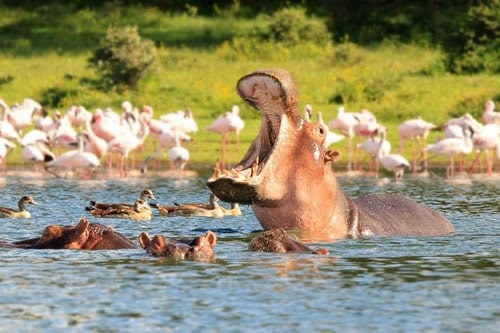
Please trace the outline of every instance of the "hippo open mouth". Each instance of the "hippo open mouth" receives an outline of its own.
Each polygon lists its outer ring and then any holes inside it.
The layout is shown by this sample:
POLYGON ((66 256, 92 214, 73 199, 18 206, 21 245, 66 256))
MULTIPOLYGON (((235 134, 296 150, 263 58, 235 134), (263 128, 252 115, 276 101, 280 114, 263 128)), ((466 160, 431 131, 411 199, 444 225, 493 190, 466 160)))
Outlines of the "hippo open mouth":
POLYGON ((261 128, 256 138, 243 158, 234 169, 228 170, 215 169, 214 173, 207 183, 209 187, 218 198, 224 201, 248 204, 261 203, 269 199, 268 195, 260 192, 259 186, 269 173, 274 174, 273 169, 279 167, 275 152, 280 150, 281 146, 287 145, 287 142, 295 129, 300 125, 301 121, 296 98, 296 87, 289 73, 283 70, 272 69, 274 70, 260 70, 245 76, 237 82, 237 91, 243 100, 256 109, 261 111, 261 128))

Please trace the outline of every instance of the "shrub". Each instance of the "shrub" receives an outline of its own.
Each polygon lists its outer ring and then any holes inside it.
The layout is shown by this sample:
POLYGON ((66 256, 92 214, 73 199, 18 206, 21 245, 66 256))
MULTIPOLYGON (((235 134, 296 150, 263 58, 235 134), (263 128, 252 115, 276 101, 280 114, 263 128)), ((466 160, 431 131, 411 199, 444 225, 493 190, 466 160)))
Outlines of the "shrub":
POLYGON ((139 80, 154 67, 156 60, 156 48, 151 40, 142 40, 138 32, 137 27, 124 27, 122 28, 109 28, 105 36, 101 41, 100 47, 94 51, 92 55, 88 60, 90 66, 95 68, 102 76, 102 82, 105 87, 126 85, 131 88, 136 88, 139 80))
POLYGON ((468 12, 466 21, 460 32, 462 42, 456 51, 451 52, 450 59, 452 70, 459 73, 475 73, 483 71, 493 73, 500 73, 500 38, 498 15, 500 8, 500 0, 482 0, 475 6, 470 7, 468 12))
POLYGON ((319 19, 308 18, 304 10, 299 8, 285 8, 274 13, 270 19, 269 28, 269 32, 270 38, 277 42, 281 42, 286 44, 295 45, 305 41, 310 41, 320 44, 329 42, 332 38, 331 34, 328 31, 325 23, 319 19))

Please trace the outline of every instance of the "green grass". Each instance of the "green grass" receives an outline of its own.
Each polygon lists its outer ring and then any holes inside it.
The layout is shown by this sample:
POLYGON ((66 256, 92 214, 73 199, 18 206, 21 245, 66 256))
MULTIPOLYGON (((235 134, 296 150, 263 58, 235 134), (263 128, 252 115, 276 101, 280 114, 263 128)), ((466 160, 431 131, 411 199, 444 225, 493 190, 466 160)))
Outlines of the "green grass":
MULTIPOLYGON (((276 67, 285 68, 293 74, 299 90, 299 103, 302 111, 305 104, 312 104, 314 111, 322 111, 325 122, 335 117, 342 100, 348 110, 355 111, 364 108, 370 109, 389 130, 388 139, 397 146, 397 126, 401 121, 418 116, 440 125, 451 117, 469 112, 476 117, 480 116, 485 99, 499 98, 500 76, 490 75, 458 76, 445 73, 442 69, 443 55, 439 50, 411 45, 398 45, 387 43, 371 48, 364 48, 350 44, 330 45, 314 45, 306 43, 293 48, 270 43, 259 43, 250 37, 256 31, 265 29, 265 18, 261 17, 256 20, 194 17, 183 15, 174 16, 151 9, 123 8, 102 20, 97 19, 99 13, 82 11, 69 18, 64 17, 51 25, 29 13, 21 12, 8 12, 0 21, 0 78, 13 77, 12 81, 0 85, 0 97, 11 104, 26 97, 42 100, 59 93, 63 98, 58 108, 63 111, 72 104, 83 104, 90 110, 110 106, 117 110, 124 99, 129 100, 135 105, 149 104, 154 108, 156 116, 188 107, 193 110, 200 129, 194 136, 195 141, 187 145, 191 152, 191 164, 212 164, 219 155, 220 139, 218 135, 205 131, 205 127, 221 113, 230 109, 233 104, 240 104, 246 127, 241 134, 241 153, 231 150, 229 154, 233 162, 239 159, 257 133, 259 126, 259 114, 243 104, 235 91, 235 84, 240 77, 258 68, 276 67), (113 24, 137 24, 142 35, 154 39, 159 47, 159 59, 157 69, 140 82, 138 90, 101 92, 79 83, 80 78, 94 78, 94 74, 87 66, 86 60, 108 25, 113 24), (39 20, 27 28, 20 23, 39 20)), ((8 163, 20 163, 20 154, 14 150, 8 157, 8 163)), ((142 155, 150 153, 153 144, 149 138, 142 155)), ((345 152, 344 144, 338 144, 341 154, 345 152)), ((431 133, 430 141, 440 134, 431 133)))

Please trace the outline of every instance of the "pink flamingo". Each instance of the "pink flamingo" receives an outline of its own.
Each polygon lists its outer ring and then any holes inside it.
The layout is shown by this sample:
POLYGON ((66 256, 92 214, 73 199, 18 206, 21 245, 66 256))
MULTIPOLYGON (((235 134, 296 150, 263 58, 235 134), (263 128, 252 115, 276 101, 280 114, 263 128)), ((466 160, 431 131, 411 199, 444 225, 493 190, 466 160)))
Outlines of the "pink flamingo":
POLYGON ((384 169, 393 172, 396 180, 397 181, 401 180, 403 176, 405 168, 409 168, 410 164, 406 158, 399 154, 391 154, 384 148, 384 144, 386 135, 386 131, 381 131, 380 136, 379 145, 376 157, 384 169))
POLYGON ((92 114, 83 106, 79 105, 78 106, 74 105, 67 110, 65 115, 69 121, 71 125, 77 128, 81 128, 85 127, 87 120, 91 118, 92 114))
POLYGON ((22 104, 13 106, 9 108, 4 101, 1 106, 4 108, 7 113, 7 118, 18 132, 33 124, 33 114, 38 111, 41 111, 42 108, 40 104, 32 99, 27 98, 24 99, 22 104))
POLYGON ((221 147, 221 167, 224 168, 226 163, 225 159, 226 145, 227 137, 230 132, 235 132, 236 134, 237 149, 239 150, 239 135, 240 131, 244 128, 244 124, 243 120, 239 117, 239 108, 237 105, 233 105, 231 112, 226 112, 216 118, 216 120, 209 125, 206 129, 208 131, 220 134, 222 136, 221 147))
POLYGON ((493 100, 489 100, 485 103, 483 111, 482 118, 482 119, 485 124, 494 123, 500 124, 500 112, 496 112, 494 111, 495 107, 493 100))
POLYGON ((14 148, 16 147, 16 145, 8 140, 2 137, 0 137, 0 165, 4 166, 6 169, 6 157, 9 151, 14 148))
POLYGON ((418 146, 419 151, 423 154, 424 166, 424 170, 427 171, 427 165, 425 153, 426 153, 424 149, 429 132, 437 127, 437 126, 418 117, 419 118, 407 120, 400 124, 398 128, 399 140, 399 153, 402 153, 404 146, 406 140, 410 139, 412 143, 412 172, 415 173, 417 172, 417 150, 416 146, 418 146))
MULTIPOLYGON (((84 151, 84 136, 78 134, 78 149, 68 151, 58 156, 53 160, 46 163, 45 166, 46 170, 50 172, 59 177, 56 173, 52 172, 52 169, 63 169, 67 172, 70 170, 82 170, 89 171, 100 166, 100 162, 96 155, 92 153, 84 151)), ((86 173, 85 177, 89 175, 86 173)))
MULTIPOLYGON (((470 154, 472 152, 473 146, 472 140, 471 138, 472 134, 472 130, 469 128, 464 128, 464 138, 446 138, 441 140, 434 144, 429 145, 426 147, 426 151, 437 155, 441 155, 449 157, 449 165, 446 173, 448 178, 454 176, 454 156, 470 154)), ((464 166, 461 162, 460 171, 463 171, 464 166)))
POLYGON ((180 141, 180 137, 181 131, 175 131, 175 145, 168 150, 167 157, 170 163, 170 170, 183 170, 186 164, 190 157, 189 151, 181 145, 180 141))
POLYGON ((126 162, 130 153, 142 145, 144 141, 149 134, 149 128, 146 123, 144 119, 140 116, 139 120, 141 128, 139 135, 136 135, 131 132, 125 133, 116 137, 112 140, 108 142, 108 152, 118 152, 120 156, 119 163, 118 167, 120 176, 127 176, 127 169, 126 162))
POLYGON ((487 174, 491 176, 493 168, 493 159, 490 155, 490 151, 496 151, 496 159, 500 158, 500 125, 494 123, 490 123, 485 125, 481 132, 475 133, 472 138, 473 145, 475 150, 477 151, 476 156, 471 165, 469 169, 469 173, 472 173, 475 165, 479 159, 481 153, 485 152, 487 174))

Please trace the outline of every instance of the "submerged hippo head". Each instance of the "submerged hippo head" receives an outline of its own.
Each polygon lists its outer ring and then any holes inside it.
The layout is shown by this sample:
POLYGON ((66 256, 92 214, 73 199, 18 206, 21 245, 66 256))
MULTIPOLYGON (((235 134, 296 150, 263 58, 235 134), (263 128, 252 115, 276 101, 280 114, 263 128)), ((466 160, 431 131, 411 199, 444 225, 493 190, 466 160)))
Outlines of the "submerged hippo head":
POLYGON ((244 100, 253 107, 261 111, 261 129, 244 157, 232 171, 216 170, 207 184, 217 197, 224 201, 251 204, 253 211, 264 229, 280 228, 327 232, 335 226, 331 226, 338 195, 337 183, 332 171, 331 162, 338 156, 337 152, 327 150, 325 143, 327 128, 322 123, 312 123, 301 118, 298 106, 296 88, 290 74, 283 70, 260 70, 241 78, 237 85, 237 91, 244 100))
POLYGON ((273 229, 271 230, 263 231, 249 243, 249 249, 250 251, 283 253, 296 252, 308 252, 314 254, 329 254, 328 249, 320 248, 313 250, 299 241, 295 235, 289 234, 284 229, 273 229))
POLYGON ((161 235, 157 235, 152 238, 145 232, 142 232, 139 236, 139 242, 142 248, 149 254, 156 257, 164 257, 176 260, 181 260, 185 259, 194 260, 211 260, 214 256, 213 248, 216 244, 216 235, 212 231, 208 231, 205 235, 194 238, 192 241, 177 241, 166 238, 161 235))
POLYGON ((74 249, 91 250, 114 249, 135 248, 134 244, 122 235, 111 228, 97 223, 91 223, 86 219, 82 217, 76 225, 72 226, 66 226, 50 225, 45 228, 41 237, 19 241, 12 243, 12 247, 38 249, 74 249))

